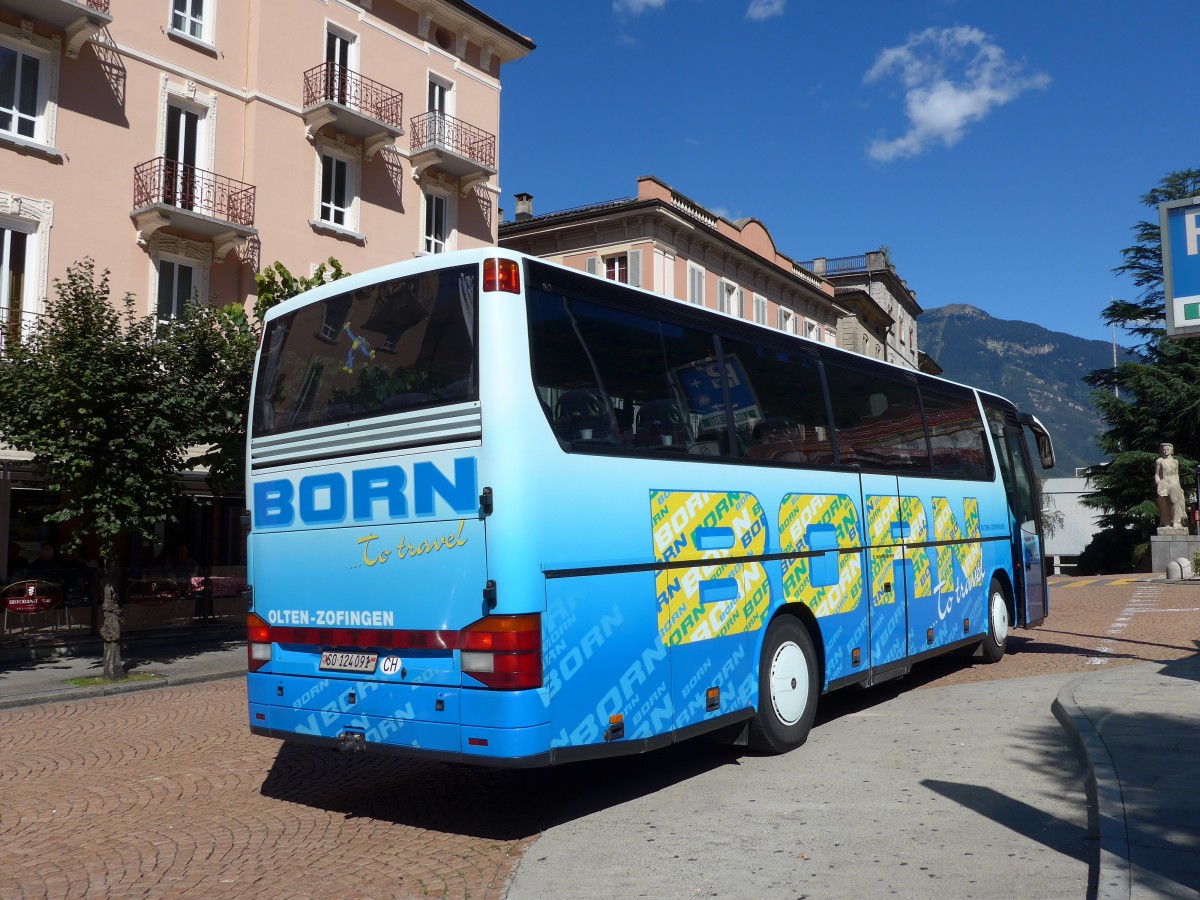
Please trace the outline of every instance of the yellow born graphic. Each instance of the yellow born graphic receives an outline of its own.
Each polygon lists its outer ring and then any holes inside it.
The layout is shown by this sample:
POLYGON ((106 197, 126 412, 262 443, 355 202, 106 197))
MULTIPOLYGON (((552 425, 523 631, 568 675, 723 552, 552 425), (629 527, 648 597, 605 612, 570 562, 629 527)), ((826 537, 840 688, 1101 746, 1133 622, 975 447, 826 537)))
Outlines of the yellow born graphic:
POLYGON ((735 561, 739 558, 765 553, 767 533, 766 520, 759 501, 747 492, 650 491, 656 562, 696 562, 702 564, 656 571, 659 637, 668 646, 754 630, 761 626, 770 604, 770 591, 766 571, 760 563, 735 561))

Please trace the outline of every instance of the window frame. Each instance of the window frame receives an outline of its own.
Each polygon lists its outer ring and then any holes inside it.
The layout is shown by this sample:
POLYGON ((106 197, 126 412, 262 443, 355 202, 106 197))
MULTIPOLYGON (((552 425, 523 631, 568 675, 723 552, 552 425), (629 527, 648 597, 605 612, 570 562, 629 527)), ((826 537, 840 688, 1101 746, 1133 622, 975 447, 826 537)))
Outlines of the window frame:
POLYGON ((705 308, 705 283, 706 269, 689 260, 687 266, 687 302, 693 306, 705 308))
POLYGON ((361 167, 359 155, 346 146, 322 139, 318 141, 315 170, 314 217, 309 223, 315 230, 348 236, 359 241, 364 239, 360 233, 361 189, 361 167), (340 224, 325 216, 324 183, 325 161, 327 157, 335 163, 344 163, 346 175, 346 207, 336 207, 344 212, 344 222, 340 224))
MULTIPOLYGON (((54 148, 57 115, 61 49, 61 38, 50 39, 36 34, 25 35, 21 30, 0 22, 0 46, 17 54, 18 70, 22 55, 38 60, 37 99, 33 136, 23 135, 17 131, 8 129, 0 130, 0 142, 34 148, 56 157, 60 155, 54 148)), ((19 101, 14 84, 14 106, 11 111, 14 116, 15 126, 19 101)))
POLYGON ((422 232, 421 255, 434 255, 452 251, 455 247, 455 223, 452 218, 453 214, 452 197, 445 193, 425 187, 422 191, 422 232), (443 211, 443 235, 439 238, 430 234, 430 214, 440 205, 443 211))
POLYGON ((201 303, 210 302, 209 288, 211 268, 213 264, 213 248, 211 243, 175 237, 158 233, 152 237, 149 248, 150 268, 151 275, 148 296, 148 314, 155 317, 156 323, 164 321, 158 316, 158 301, 162 266, 163 262, 186 265, 193 269, 193 292, 201 303))
POLYGON ((215 48, 215 23, 217 0, 170 0, 168 7, 168 21, 167 30, 169 35, 187 42, 199 44, 209 49, 215 48), (189 24, 198 24, 200 35, 193 34, 189 24), (176 27, 176 16, 182 17, 184 28, 176 27), (197 3, 203 7, 197 15, 195 10, 197 3))
POLYGON ((155 301, 155 320, 158 327, 166 326, 170 321, 182 318, 185 304, 194 297, 198 299, 203 297, 199 288, 200 268, 196 261, 170 254, 164 254, 159 257, 157 264, 157 279, 155 301), (170 266, 174 268, 171 287, 171 309, 168 315, 163 316, 163 283, 165 266, 170 266), (186 297, 178 295, 178 274, 183 268, 191 271, 190 283, 192 289, 186 297))

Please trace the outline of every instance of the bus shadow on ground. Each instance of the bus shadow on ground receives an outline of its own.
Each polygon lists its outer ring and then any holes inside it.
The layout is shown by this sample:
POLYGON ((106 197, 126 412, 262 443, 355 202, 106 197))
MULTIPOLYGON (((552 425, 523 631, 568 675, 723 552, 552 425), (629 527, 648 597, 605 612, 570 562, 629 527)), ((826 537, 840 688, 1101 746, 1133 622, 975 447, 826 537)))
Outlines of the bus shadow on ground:
POLYGON ((531 837, 547 829, 656 792, 727 765, 736 765, 745 748, 702 742, 688 742, 648 753, 537 769, 497 769, 347 753, 307 745, 284 743, 260 790, 263 796, 344 814, 348 818, 369 818, 428 830, 510 842, 531 837))
MULTIPOLYGON (((370 818, 418 828, 497 840, 522 840, 550 828, 650 794, 729 765, 738 765, 743 756, 758 755, 747 747, 708 742, 701 738, 652 752, 537 769, 496 769, 337 751, 296 743, 283 743, 260 791, 264 796, 339 813, 349 818, 370 818)), ((984 664, 960 653, 921 662, 906 676, 864 690, 844 689, 820 698, 814 727, 872 708, 965 667, 984 664)), ((1023 649, 1015 640, 1014 652, 1023 649)))

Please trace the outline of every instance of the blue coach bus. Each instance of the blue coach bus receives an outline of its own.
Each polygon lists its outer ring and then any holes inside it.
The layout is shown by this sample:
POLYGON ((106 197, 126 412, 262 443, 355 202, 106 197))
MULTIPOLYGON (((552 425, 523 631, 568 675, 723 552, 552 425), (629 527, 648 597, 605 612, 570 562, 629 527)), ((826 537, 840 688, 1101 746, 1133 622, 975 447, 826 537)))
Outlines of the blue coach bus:
POLYGON ((902 675, 924 657, 972 647, 988 661, 1001 659, 1010 628, 1037 625, 1048 611, 1037 493, 1025 431, 1032 431, 1043 467, 1054 463, 1043 426, 999 397, 510 252, 488 249, 425 257, 338 280, 281 304, 267 315, 253 387, 248 463, 251 500, 248 719, 255 734, 351 749, 492 765, 530 766, 648 750, 707 732, 773 752, 788 751, 806 740, 820 693, 902 675))

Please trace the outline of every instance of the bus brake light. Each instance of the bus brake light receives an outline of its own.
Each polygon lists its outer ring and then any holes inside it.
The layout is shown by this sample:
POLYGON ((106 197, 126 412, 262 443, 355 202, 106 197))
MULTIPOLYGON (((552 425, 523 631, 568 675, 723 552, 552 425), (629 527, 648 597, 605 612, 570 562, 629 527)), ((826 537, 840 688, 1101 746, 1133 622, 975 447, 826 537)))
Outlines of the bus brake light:
POLYGON ((520 281, 520 264, 515 260, 499 258, 491 258, 484 261, 484 270, 483 291, 499 291, 519 294, 521 290, 520 281))
POLYGON ((502 615, 486 616, 461 631, 459 637, 460 658, 462 671, 493 689, 513 690, 537 688, 542 685, 542 647, 540 614, 506 616, 502 615))
POLYGON ((247 621, 248 671, 253 672, 258 670, 271 660, 272 637, 270 625, 257 615, 249 614, 247 621))

